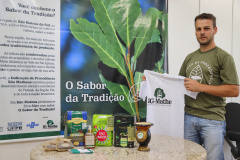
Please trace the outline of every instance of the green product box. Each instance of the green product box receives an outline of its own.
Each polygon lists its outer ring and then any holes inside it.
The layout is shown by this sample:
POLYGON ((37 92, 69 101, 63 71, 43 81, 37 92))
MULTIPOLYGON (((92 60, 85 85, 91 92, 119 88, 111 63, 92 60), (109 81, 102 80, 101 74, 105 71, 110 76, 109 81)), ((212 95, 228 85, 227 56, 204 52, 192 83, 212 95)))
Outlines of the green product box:
POLYGON ((136 116, 128 115, 117 115, 115 116, 114 117, 114 146, 117 147, 124 147, 133 148, 134 146, 134 142, 136 138, 135 132, 136 130, 134 124, 136 121, 136 116))
POLYGON ((72 140, 73 144, 76 146, 84 146, 84 134, 86 133, 87 129, 87 112, 85 111, 68 111, 67 114, 67 137, 72 140))
MULTIPOLYGON (((96 140, 96 146, 112 146, 113 134, 113 132, 111 128, 113 128, 112 126, 108 127, 108 118, 112 117, 112 115, 98 114, 94 114, 93 117, 93 133, 95 134, 96 140)), ((110 121, 112 120, 110 119, 109 119, 110 121)))

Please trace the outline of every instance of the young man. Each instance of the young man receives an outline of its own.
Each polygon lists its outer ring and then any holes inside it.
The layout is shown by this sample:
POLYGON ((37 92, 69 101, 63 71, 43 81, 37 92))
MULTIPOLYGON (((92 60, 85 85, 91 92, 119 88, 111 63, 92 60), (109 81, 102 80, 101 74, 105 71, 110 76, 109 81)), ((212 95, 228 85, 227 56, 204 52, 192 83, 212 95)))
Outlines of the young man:
POLYGON ((184 84, 187 90, 195 92, 200 92, 196 99, 186 96, 185 97, 185 109, 184 132, 184 138, 204 146, 207 152, 207 160, 224 160, 223 146, 225 131, 225 107, 226 103, 224 97, 237 97, 239 94, 239 82, 234 61, 231 55, 215 45, 214 36, 217 33, 216 18, 211 14, 202 13, 195 18, 195 34, 200 46, 200 48, 186 57, 180 70, 179 75, 187 77, 185 80, 184 84))

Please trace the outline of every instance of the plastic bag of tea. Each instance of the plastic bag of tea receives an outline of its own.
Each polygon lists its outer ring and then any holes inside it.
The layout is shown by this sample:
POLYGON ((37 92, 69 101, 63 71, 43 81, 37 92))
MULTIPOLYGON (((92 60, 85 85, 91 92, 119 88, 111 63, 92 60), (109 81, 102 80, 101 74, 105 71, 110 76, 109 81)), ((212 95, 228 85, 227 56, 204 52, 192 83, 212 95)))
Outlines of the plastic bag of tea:
POLYGON ((112 146, 113 135, 113 131, 107 130, 109 129, 108 124, 108 117, 112 117, 112 115, 98 114, 94 114, 93 117, 93 132, 96 136, 96 146, 112 146))

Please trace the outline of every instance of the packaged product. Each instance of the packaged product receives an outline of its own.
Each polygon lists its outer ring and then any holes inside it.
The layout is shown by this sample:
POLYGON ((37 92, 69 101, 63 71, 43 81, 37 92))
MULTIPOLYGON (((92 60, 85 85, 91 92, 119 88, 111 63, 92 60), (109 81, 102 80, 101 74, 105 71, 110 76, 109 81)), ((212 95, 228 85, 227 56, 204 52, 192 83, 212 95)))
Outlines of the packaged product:
POLYGON ((67 138, 71 139, 72 143, 76 146, 84 146, 84 133, 86 133, 87 129, 87 112, 85 111, 68 111, 67 114, 67 131, 68 133, 67 138))
POLYGON ((134 146, 134 142, 136 138, 135 132, 136 130, 134 124, 136 121, 136 116, 128 115, 117 115, 115 116, 114 117, 114 146, 117 147, 124 147, 133 148, 134 146))
POLYGON ((112 146, 113 134, 112 127, 108 127, 108 118, 112 118, 112 115, 102 114, 94 114, 93 117, 93 133, 95 134, 96 140, 96 146, 112 146))

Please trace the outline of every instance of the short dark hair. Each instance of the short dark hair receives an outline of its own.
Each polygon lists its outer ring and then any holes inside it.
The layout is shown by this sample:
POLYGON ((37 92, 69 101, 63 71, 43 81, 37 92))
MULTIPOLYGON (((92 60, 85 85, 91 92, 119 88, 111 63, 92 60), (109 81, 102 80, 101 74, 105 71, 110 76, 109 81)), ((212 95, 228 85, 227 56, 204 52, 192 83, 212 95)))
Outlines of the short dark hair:
POLYGON ((195 17, 195 24, 197 20, 200 19, 208 19, 212 20, 214 29, 216 26, 216 18, 213 14, 207 13, 203 13, 195 17))

